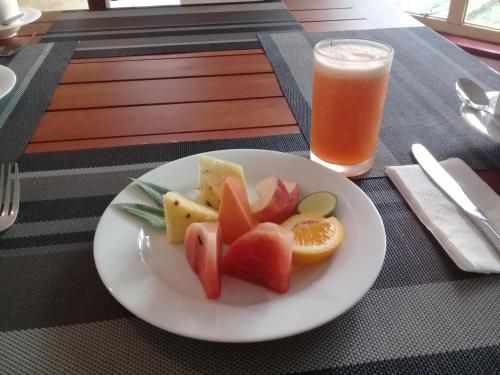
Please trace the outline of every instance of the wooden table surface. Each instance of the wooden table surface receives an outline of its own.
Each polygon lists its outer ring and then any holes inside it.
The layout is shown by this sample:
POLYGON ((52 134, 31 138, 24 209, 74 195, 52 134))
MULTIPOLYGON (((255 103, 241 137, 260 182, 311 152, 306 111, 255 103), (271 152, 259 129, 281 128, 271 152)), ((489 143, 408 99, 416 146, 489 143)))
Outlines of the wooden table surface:
MULTIPOLYGON (((74 59, 69 64, 47 110, 27 147, 26 152, 34 152, 203 139, 244 137, 299 132, 298 126, 282 92, 272 68, 262 49, 213 52, 89 59, 74 59)), ((284 0, 286 4, 307 31, 323 31, 385 27, 417 26, 421 24, 411 17, 376 0, 284 0)), ((18 37, 3 41, 4 44, 18 44, 29 40, 34 43, 38 42, 57 16, 58 12, 47 12, 35 23, 22 27, 18 37)))
MULTIPOLYGON (((70 62, 48 107, 25 152, 38 152, 203 139, 246 137, 299 132, 298 125, 282 92, 273 70, 262 49, 209 52, 86 59, 75 59, 70 62)), ((283 0, 306 31, 324 31, 422 26, 420 22, 380 0, 283 0)), ((5 44, 37 43, 57 17, 58 12, 45 12, 37 22, 24 26, 15 38, 0 41, 0 45, 5 44)), ((500 194, 500 172, 496 170, 479 173, 500 194)))

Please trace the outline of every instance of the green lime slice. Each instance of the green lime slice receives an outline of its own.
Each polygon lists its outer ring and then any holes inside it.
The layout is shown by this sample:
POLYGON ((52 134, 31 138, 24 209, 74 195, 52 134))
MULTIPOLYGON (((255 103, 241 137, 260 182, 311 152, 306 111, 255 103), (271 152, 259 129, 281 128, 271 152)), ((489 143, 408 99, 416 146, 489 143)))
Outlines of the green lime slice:
POLYGON ((319 191, 308 195, 299 202, 297 206, 297 211, 300 213, 313 213, 318 214, 324 217, 332 216, 337 204, 338 199, 336 195, 330 192, 323 191, 319 191))

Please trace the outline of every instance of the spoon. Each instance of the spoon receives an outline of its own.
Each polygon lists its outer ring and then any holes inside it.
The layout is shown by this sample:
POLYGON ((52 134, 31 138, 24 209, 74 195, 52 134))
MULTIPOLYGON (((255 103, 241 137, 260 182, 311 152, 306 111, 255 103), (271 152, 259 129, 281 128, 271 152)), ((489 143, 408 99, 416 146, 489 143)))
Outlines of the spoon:
POLYGON ((478 84, 471 80, 466 78, 459 78, 456 83, 456 88, 457 94, 460 98, 463 101, 469 106, 475 109, 481 110, 486 112, 494 116, 494 112, 489 103, 489 99, 484 91, 478 84))

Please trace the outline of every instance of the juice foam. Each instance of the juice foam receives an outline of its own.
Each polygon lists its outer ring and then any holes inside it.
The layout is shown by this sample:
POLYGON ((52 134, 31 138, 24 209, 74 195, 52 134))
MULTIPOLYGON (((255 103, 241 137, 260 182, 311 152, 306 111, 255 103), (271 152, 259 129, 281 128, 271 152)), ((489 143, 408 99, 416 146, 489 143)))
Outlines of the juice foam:
POLYGON ((390 65, 388 65, 386 59, 390 54, 388 50, 378 47, 370 45, 361 45, 353 43, 349 43, 332 45, 327 44, 318 49, 318 52, 315 53, 315 60, 316 68, 324 70, 324 74, 343 74, 351 76, 354 78, 358 75, 364 78, 368 76, 373 76, 383 74, 387 74, 390 69, 390 65))

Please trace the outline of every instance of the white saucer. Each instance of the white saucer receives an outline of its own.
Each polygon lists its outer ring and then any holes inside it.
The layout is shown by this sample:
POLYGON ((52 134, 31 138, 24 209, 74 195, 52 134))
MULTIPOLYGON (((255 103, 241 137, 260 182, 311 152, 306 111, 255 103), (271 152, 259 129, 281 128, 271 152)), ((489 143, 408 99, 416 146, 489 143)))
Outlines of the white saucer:
MULTIPOLYGON (((466 104, 462 104, 460 110, 461 117, 464 119, 467 124, 488 138, 500 144, 500 117, 491 115, 483 111, 477 110, 472 108, 466 104)), ((490 107, 495 109, 495 104, 499 97, 499 92, 496 91, 485 92, 490 100, 490 107)))
POLYGON ((0 25, 0 39, 5 39, 10 38, 16 35, 18 30, 23 26, 27 24, 31 23, 35 21, 41 17, 41 11, 37 9, 33 8, 25 7, 21 7, 20 10, 24 15, 18 20, 9 25, 0 25))
POLYGON ((16 81, 16 76, 14 72, 10 69, 4 66, 0 65, 0 99, 4 97, 6 95, 12 90, 15 85, 16 81))

